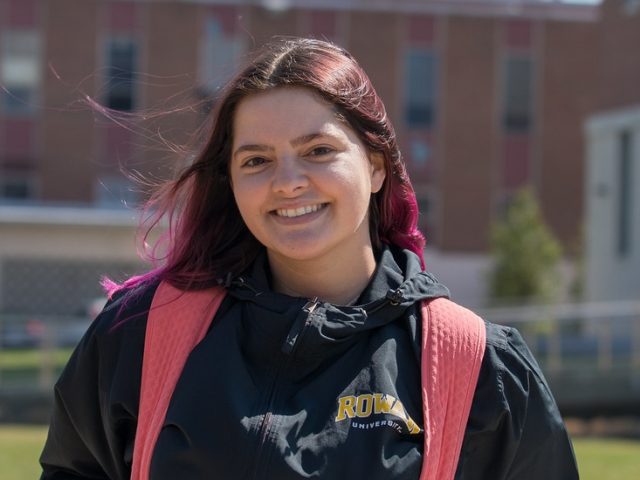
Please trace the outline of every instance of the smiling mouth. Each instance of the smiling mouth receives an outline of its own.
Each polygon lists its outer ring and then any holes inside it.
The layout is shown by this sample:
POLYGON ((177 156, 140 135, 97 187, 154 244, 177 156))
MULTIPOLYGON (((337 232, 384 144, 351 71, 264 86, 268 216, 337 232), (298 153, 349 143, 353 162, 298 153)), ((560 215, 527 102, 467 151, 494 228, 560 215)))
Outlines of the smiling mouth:
POLYGON ((293 218, 298 217, 312 213, 320 210, 326 207, 328 204, 324 203, 322 204, 318 204, 305 206, 293 209, 277 209, 274 211, 275 215, 282 217, 293 218))

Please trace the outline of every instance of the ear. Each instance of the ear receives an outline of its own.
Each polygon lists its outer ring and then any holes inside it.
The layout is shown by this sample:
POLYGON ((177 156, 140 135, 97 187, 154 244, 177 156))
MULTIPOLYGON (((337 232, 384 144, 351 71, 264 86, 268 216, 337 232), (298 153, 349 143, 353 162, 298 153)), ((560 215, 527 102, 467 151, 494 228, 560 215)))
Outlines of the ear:
POLYGON ((384 155, 380 152, 371 152, 369 156, 371 167, 371 193, 377 193, 382 188, 386 175, 385 162, 384 155))

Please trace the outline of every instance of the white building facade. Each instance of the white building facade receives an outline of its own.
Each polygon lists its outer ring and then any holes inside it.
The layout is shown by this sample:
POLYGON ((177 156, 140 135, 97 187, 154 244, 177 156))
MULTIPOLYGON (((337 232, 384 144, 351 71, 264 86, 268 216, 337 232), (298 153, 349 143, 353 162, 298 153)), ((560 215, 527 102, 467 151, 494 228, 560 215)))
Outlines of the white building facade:
POLYGON ((586 300, 594 301, 640 300, 640 105, 598 114, 588 119, 585 126, 587 154, 585 235, 586 275, 586 300))

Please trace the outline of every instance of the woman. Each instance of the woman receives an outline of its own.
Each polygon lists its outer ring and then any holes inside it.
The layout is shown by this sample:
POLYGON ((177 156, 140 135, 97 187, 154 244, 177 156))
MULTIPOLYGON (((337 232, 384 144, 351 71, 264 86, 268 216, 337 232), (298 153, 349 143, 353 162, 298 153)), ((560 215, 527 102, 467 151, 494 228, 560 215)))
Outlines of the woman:
MULTIPOLYGON (((418 479, 423 465, 424 430, 421 391, 421 305, 449 292, 422 268, 424 239, 416 228, 417 206, 388 117, 366 74, 346 51, 326 42, 292 38, 270 44, 229 85, 216 110, 212 133, 199 158, 151 201, 158 211, 155 221, 165 214, 172 222, 167 234, 165 263, 144 277, 130 279, 122 288, 112 285, 113 295, 80 344, 56 386, 55 412, 41 460, 44 479, 89 478, 125 479, 130 476, 137 420, 145 330, 152 299, 160 281, 187 292, 223 284, 226 295, 205 335, 189 355, 173 394, 151 457, 150 479, 265 478, 282 480, 304 478, 418 479), (368 415, 355 415, 354 405, 362 399, 381 408, 361 407, 368 415)), ((461 448, 456 479, 577 479, 572 449, 553 399, 534 359, 515 330, 487 324, 484 354, 461 448)))

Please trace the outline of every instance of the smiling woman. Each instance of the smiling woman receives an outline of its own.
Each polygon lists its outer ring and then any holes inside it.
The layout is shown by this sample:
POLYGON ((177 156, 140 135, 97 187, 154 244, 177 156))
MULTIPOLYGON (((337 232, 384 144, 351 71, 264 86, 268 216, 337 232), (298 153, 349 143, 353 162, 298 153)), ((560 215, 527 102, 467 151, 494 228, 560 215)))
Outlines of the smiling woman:
POLYGON ((385 177, 384 161, 380 154, 370 154, 350 126, 338 119, 330 106, 311 90, 286 87, 251 96, 239 104, 234 120, 233 155, 230 166, 232 188, 239 211, 246 225, 260 243, 265 246, 275 288, 292 296, 312 298, 316 296, 333 303, 345 305, 357 299, 372 275, 376 265, 370 235, 368 213, 372 195, 380 190, 385 177), (322 276, 307 274, 312 271, 323 272, 322 276))
POLYGON ((153 228, 166 216, 169 226, 160 244, 166 253, 155 270, 119 285, 108 283, 110 301, 85 335, 57 384, 55 410, 42 456, 43 478, 145 479, 335 479, 350 478, 419 480, 571 480, 577 478, 574 454, 554 401, 533 357, 515 330, 482 322, 477 316, 448 300, 448 290, 423 268, 424 236, 418 231, 416 199, 385 108, 364 71, 348 52, 330 43, 308 39, 288 39, 269 44, 229 83, 216 108, 209 140, 192 165, 158 191, 149 204, 153 228))

